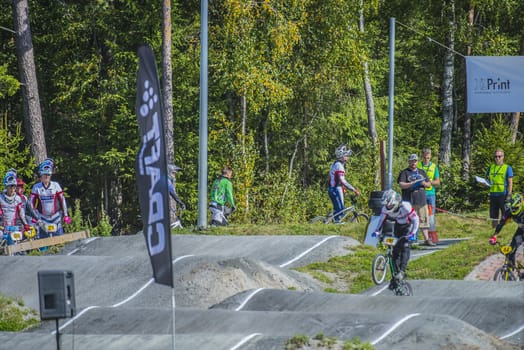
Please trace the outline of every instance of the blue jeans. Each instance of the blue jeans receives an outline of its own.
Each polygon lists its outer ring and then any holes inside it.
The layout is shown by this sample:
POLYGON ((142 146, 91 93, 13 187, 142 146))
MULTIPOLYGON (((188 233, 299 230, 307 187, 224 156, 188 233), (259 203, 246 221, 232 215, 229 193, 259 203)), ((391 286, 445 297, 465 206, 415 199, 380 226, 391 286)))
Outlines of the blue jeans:
MULTIPOLYGON (((344 198, 343 191, 342 187, 329 187, 328 192, 330 198, 332 202, 334 210, 333 212, 336 213, 341 211, 345 208, 344 203, 344 198)), ((341 218, 342 214, 337 214, 339 215, 335 215, 334 220, 335 222, 339 222, 340 218, 341 218)))

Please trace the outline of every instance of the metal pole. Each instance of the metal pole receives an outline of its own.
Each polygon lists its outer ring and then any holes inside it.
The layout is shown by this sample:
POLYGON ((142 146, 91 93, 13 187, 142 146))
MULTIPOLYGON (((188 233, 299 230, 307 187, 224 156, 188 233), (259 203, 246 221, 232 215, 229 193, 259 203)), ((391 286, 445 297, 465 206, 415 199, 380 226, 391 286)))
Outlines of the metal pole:
POLYGON ((176 342, 175 335, 176 331, 175 324, 175 311, 176 307, 175 298, 175 290, 174 286, 170 289, 172 289, 172 344, 173 350, 177 349, 176 348, 176 342))
POLYGON ((60 350, 60 334, 59 323, 59 319, 57 318, 55 319, 56 331, 56 344, 57 350, 60 350))
POLYGON ((393 169, 393 140, 394 118, 394 83, 395 41, 395 18, 390 18, 390 53, 389 76, 389 113, 388 120, 389 124, 388 141, 388 174, 387 189, 391 189, 393 185, 392 179, 393 179, 392 171, 393 169))
POLYGON ((199 134, 200 138, 199 147, 199 155, 198 202, 198 219, 197 226, 204 229, 207 225, 207 175, 208 171, 207 167, 208 131, 208 57, 208 34, 207 30, 208 24, 208 0, 201 0, 201 44, 200 67, 200 117, 199 134))

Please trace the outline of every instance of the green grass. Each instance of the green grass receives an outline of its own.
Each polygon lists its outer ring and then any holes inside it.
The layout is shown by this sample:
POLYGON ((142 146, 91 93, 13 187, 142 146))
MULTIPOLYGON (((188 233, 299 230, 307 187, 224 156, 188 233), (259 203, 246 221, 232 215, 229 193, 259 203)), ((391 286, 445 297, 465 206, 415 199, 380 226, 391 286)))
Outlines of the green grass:
MULTIPOLYGON (((487 217, 487 213, 483 211, 462 215, 437 213, 436 218, 438 235, 440 239, 453 238, 464 238, 468 239, 433 254, 427 255, 411 261, 408 266, 408 275, 410 279, 435 279, 458 280, 464 279, 473 269, 477 265, 487 257, 493 254, 497 254, 497 249, 486 243, 493 232, 487 217)), ((359 293, 373 286, 370 269, 373 258, 380 251, 376 248, 365 244, 352 249, 352 253, 344 256, 334 257, 325 262, 318 262, 296 269, 312 276, 324 285, 327 292, 334 292, 359 293)), ((226 227, 215 227, 202 230, 192 228, 176 231, 180 234, 238 235, 337 235, 350 237, 363 242, 367 224, 362 223, 341 225, 307 224, 287 225, 238 225, 232 224, 226 227)), ((500 237, 509 242, 515 230, 515 224, 508 224, 503 229, 500 237)))
POLYGON ((15 299, 0 295, 0 331, 8 331, 15 332, 27 329, 39 324, 39 318, 36 311, 26 307, 20 299, 15 299))

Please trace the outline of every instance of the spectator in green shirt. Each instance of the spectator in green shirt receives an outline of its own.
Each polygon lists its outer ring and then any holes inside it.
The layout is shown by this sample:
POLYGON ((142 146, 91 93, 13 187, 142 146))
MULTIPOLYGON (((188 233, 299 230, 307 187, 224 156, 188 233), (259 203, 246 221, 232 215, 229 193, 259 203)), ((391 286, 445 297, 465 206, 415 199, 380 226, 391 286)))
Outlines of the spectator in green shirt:
POLYGON ((228 224, 227 217, 236 210, 233 194, 233 188, 231 180, 232 174, 232 169, 226 165, 222 170, 222 174, 213 183, 211 189, 211 197, 210 208, 212 216, 212 226, 225 226, 228 224))

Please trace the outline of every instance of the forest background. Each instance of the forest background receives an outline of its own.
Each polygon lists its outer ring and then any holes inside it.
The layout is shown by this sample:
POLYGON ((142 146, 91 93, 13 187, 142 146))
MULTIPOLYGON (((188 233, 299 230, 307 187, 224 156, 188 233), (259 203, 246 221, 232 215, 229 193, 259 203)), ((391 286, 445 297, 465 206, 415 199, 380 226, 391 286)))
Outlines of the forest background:
MULTIPOLYGON (((332 208, 327 193, 327 175, 337 145, 346 142, 354 152, 346 166, 347 179, 362 192, 361 207, 365 207, 371 191, 380 190, 379 144, 388 137, 389 20, 396 18, 395 91, 393 178, 408 165, 408 155, 427 147, 433 150, 433 161, 438 162, 442 183, 437 192, 437 207, 458 212, 488 207, 488 190, 475 183, 473 175, 483 176, 496 148, 504 148, 506 162, 514 167, 514 192, 523 190, 524 149, 520 114, 465 114, 465 55, 484 56, 524 55, 524 2, 520 0, 374 0, 370 1, 324 0, 221 0, 209 2, 209 117, 208 184, 226 163, 234 169, 234 187, 238 210, 233 222, 261 224, 303 222, 316 215, 326 213, 332 208)), ((54 158, 58 170, 53 177, 66 189, 69 205, 82 215, 82 225, 95 226, 104 221, 111 225, 113 234, 135 233, 141 226, 134 167, 139 141, 135 109, 138 44, 148 43, 154 51, 162 74, 162 1, 138 0, 12 0, 0 0, 0 174, 14 167, 30 187, 35 181, 33 172, 37 158, 28 125, 33 115, 25 116, 14 23, 17 3, 27 3, 47 156, 54 158)), ((177 178, 177 191, 188 207, 183 217, 184 225, 194 225, 197 221, 199 122, 200 1, 171 0, 173 147, 174 162, 183 168, 177 178)))

